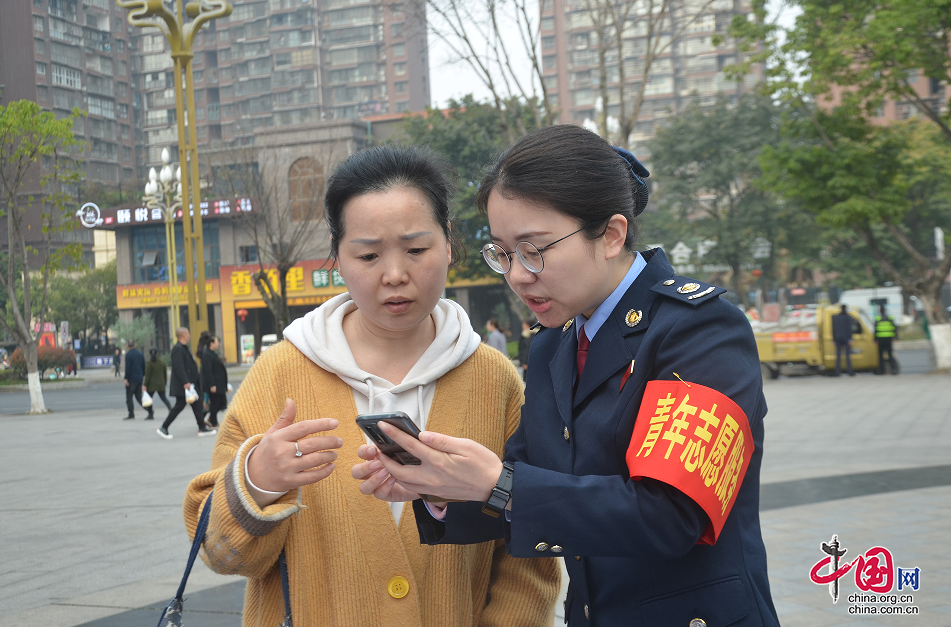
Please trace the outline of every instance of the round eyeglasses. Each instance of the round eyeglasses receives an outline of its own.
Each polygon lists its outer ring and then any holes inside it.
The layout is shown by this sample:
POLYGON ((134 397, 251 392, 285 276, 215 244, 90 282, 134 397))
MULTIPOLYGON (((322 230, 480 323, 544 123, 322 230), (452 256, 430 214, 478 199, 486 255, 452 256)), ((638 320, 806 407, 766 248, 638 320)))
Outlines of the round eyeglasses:
POLYGON ((501 274, 507 274, 511 269, 511 256, 515 254, 525 269, 534 274, 540 273, 544 268, 544 259, 541 253, 554 245, 583 230, 582 228, 540 248, 527 241, 521 241, 516 244, 514 253, 507 252, 499 245, 492 243, 486 244, 482 249, 483 258, 492 270, 501 274))

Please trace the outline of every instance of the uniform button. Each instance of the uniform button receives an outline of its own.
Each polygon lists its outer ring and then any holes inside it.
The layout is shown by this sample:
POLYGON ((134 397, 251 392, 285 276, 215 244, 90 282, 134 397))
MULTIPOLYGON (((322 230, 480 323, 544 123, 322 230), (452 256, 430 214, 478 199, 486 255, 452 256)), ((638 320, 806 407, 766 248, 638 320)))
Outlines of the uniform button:
POLYGON ((544 542, 540 542, 535 546, 535 550, 541 552, 547 551, 549 547, 549 545, 548 544, 544 542))
POLYGON ((567 427, 563 427, 563 436, 566 442, 570 439, 569 431, 567 427))
POLYGON ((388 581, 387 589, 390 596, 397 599, 405 597, 409 591, 409 584, 408 580, 401 576, 394 576, 388 581))
POLYGON ((585 604, 584 609, 584 611, 586 619, 589 619, 589 608, 587 604, 585 604))
POLYGON ((706 623, 703 619, 699 618, 695 618, 690 621, 689 626, 690 627, 707 627, 706 623))
POLYGON ((552 545, 550 548, 551 552, 556 553, 560 553, 563 551, 563 547, 559 545, 552 545))

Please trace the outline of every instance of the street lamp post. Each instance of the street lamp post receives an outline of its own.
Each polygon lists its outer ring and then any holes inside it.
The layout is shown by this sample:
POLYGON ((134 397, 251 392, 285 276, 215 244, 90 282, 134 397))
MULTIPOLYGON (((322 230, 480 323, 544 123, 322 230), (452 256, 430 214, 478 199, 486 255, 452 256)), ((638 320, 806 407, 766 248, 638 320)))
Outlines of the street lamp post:
POLYGON ((170 163, 170 154, 167 148, 162 151, 163 166, 160 173, 156 173, 155 167, 150 169, 149 180, 145 187, 143 200, 150 209, 158 209, 162 211, 166 227, 167 253, 167 262, 170 290, 170 320, 173 333, 181 326, 178 299, 177 276, 177 256, 175 242, 175 231, 174 226, 177 211, 183 207, 182 198, 181 168, 179 167, 173 172, 170 163))
POLYGON ((208 330, 203 237, 201 214, 192 66, 194 39, 201 27, 213 19, 230 15, 233 7, 227 0, 203 0, 184 3, 180 0, 116 0, 118 7, 130 9, 128 20, 133 26, 158 28, 164 33, 170 44, 174 66, 179 158, 183 204, 182 212, 189 322, 193 349, 202 331, 208 330), (192 21, 186 22, 186 15, 192 21))

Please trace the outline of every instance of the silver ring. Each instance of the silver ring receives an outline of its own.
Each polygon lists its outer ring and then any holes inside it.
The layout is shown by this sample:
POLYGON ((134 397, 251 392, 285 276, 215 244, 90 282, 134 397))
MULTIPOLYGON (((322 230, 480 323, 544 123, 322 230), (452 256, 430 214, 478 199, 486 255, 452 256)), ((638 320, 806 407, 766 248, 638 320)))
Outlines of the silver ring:
POLYGON ((295 441, 294 445, 296 450, 295 457, 300 458, 298 457, 302 457, 303 453, 299 450, 298 443, 295 441))

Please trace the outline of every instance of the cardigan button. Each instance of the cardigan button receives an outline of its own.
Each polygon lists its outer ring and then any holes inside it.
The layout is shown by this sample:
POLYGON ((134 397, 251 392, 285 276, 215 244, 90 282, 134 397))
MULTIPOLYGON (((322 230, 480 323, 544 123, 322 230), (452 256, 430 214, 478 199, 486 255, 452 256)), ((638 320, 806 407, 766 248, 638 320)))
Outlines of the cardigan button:
POLYGON ((569 441, 570 437, 569 431, 566 425, 563 429, 563 435, 565 442, 569 441))
POLYGON ((406 596, 409 592, 409 584, 408 580, 401 576, 394 576, 388 581, 387 590, 391 597, 398 599, 406 596))
POLYGON ((549 546, 546 542, 540 542, 535 546, 535 550, 539 552, 543 552, 548 550, 549 546))

